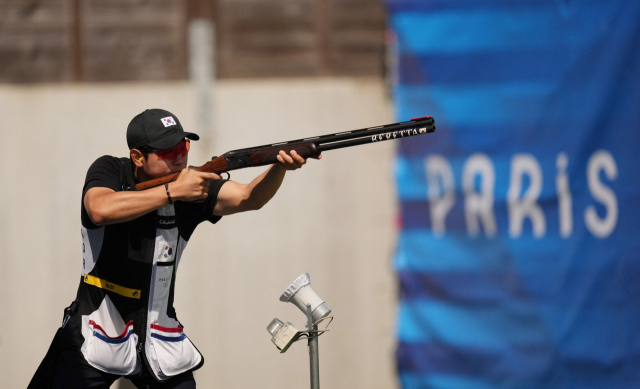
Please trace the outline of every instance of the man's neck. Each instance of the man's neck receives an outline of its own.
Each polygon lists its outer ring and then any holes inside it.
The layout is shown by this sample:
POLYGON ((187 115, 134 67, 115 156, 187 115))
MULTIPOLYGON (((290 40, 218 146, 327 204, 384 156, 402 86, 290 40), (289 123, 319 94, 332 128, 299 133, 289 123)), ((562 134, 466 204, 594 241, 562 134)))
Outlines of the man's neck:
POLYGON ((144 169, 136 166, 134 170, 134 176, 136 183, 139 183, 147 181, 151 179, 144 171, 144 169))

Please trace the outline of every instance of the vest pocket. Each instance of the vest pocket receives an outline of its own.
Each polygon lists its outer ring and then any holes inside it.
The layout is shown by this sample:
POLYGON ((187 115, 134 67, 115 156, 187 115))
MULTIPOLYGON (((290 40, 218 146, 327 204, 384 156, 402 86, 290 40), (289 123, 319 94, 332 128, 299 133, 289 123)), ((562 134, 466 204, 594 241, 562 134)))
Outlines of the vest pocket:
POLYGON ((133 374, 139 371, 141 363, 137 355, 136 348, 138 337, 133 331, 133 321, 124 322, 108 295, 105 295, 104 299, 97 310, 88 315, 83 315, 81 319, 82 325, 82 335, 84 339, 81 351, 88 363, 99 370, 112 374, 125 375, 133 374))
POLYGON ((133 321, 128 322, 125 329, 119 336, 109 336, 101 325, 92 320, 88 320, 88 326, 91 330, 90 338, 86 339, 82 350, 86 360, 93 366, 100 370, 113 374, 126 375, 134 373, 138 370, 138 360, 136 352, 137 336, 133 331, 133 321))
POLYGON ((157 324, 151 324, 149 331, 149 338, 152 348, 155 353, 155 358, 161 371, 158 375, 163 378, 173 376, 194 368, 200 364, 202 357, 184 333, 182 327, 164 327, 157 324))

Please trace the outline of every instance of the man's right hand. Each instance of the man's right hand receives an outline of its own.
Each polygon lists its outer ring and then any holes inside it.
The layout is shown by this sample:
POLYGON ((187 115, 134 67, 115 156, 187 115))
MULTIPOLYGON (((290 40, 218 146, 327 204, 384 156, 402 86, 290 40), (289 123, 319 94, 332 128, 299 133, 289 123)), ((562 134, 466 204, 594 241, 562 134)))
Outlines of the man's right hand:
POLYGON ((192 171, 186 168, 185 167, 180 173, 176 181, 169 183, 169 191, 171 196, 174 201, 178 200, 187 201, 202 201, 207 198, 210 184, 210 180, 222 181, 222 177, 214 173, 192 171))

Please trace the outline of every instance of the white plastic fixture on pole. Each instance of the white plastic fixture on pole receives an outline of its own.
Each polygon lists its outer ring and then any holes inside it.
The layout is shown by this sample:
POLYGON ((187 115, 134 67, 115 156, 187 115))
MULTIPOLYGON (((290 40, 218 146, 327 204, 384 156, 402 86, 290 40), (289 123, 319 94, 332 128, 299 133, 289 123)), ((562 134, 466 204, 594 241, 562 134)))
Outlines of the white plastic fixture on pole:
POLYGON ((304 273, 290 284, 281 296, 279 301, 290 302, 298 307, 305 315, 307 319, 307 331, 299 331, 289 322, 285 323, 275 317, 267 327, 267 331, 272 335, 272 341, 282 353, 286 352, 289 347, 303 336, 307 336, 310 365, 310 373, 311 389, 319 389, 319 366, 318 337, 326 331, 326 326, 324 331, 318 331, 318 324, 326 319, 333 320, 328 316, 332 311, 310 286, 310 277, 308 273, 304 273))

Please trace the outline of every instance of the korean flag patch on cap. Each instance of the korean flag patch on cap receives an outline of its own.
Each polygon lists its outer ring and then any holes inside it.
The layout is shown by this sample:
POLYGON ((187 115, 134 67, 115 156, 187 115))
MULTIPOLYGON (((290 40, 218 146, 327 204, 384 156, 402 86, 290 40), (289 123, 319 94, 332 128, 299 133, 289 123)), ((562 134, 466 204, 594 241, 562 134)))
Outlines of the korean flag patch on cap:
POLYGON ((177 124, 175 120, 172 116, 168 116, 170 117, 161 118, 161 120, 164 126, 167 127, 172 126, 177 124))

